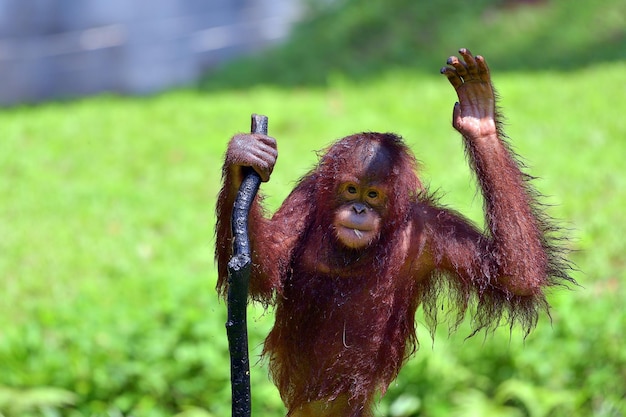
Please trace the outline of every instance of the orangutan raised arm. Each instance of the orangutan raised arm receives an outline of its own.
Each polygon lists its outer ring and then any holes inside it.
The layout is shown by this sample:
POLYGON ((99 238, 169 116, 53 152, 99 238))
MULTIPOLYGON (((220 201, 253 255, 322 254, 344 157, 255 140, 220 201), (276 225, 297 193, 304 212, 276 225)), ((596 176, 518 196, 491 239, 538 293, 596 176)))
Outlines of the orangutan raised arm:
MULTIPOLYGON (((520 324, 528 331, 537 323, 538 311, 548 306, 543 293, 544 287, 572 280, 568 274, 568 266, 550 233, 555 229, 535 201, 535 193, 504 140, 495 111, 495 99, 485 59, 461 49, 461 59, 452 56, 443 72, 456 90, 460 102, 454 106, 453 126, 463 135, 471 166, 477 175, 485 202, 486 232, 482 232, 457 213, 440 206, 418 179, 416 158, 397 134, 361 132, 341 139, 328 148, 313 169, 301 179, 273 217, 266 216, 258 196, 249 215, 253 267, 249 290, 254 299, 275 304, 275 324, 263 346, 272 375, 291 417, 323 416, 334 417, 370 416, 376 392, 383 394, 417 344, 414 315, 421 303, 432 325, 436 324, 437 298, 442 289, 450 291, 460 320, 469 308, 475 330, 495 327, 503 320, 520 324)), ((241 180, 241 166, 251 166, 267 181, 276 161, 276 142, 265 135, 236 135, 229 143, 223 171, 223 186, 217 203, 216 254, 219 269, 218 292, 225 295, 227 283, 226 265, 231 253, 230 215, 234 196, 241 180)))
MULTIPOLYGON (((521 171, 514 155, 506 142, 497 116, 495 95, 487 65, 482 56, 473 57, 467 49, 460 49, 463 62, 453 55, 448 60, 448 66, 441 70, 455 89, 459 100, 454 107, 452 124, 463 136, 471 166, 475 171, 483 195, 487 229, 486 235, 479 235, 475 229, 452 213, 430 214, 434 224, 430 225, 434 253, 438 261, 436 266, 458 276, 462 287, 474 287, 481 298, 484 294, 496 295, 493 301, 498 306, 503 305, 514 296, 522 296, 512 303, 508 301, 510 313, 517 314, 532 327, 537 319, 533 308, 515 309, 516 305, 535 306, 543 303, 543 287, 553 284, 562 279, 571 280, 567 273, 568 267, 562 256, 562 249, 554 245, 551 234, 556 228, 541 211, 536 199, 537 193, 530 185, 529 176, 521 171)), ((495 321, 498 317, 487 315, 485 325, 490 321, 495 321)), ((488 309, 499 313, 500 309, 493 310, 491 305, 487 305, 488 309)))

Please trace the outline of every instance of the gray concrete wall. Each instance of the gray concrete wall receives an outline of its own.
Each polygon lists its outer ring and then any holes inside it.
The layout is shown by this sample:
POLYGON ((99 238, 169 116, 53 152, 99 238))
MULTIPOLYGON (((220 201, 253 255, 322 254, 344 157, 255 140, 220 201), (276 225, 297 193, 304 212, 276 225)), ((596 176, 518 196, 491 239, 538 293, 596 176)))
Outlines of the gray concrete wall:
POLYGON ((283 39, 298 16, 300 8, 299 0, 0 0, 0 105, 88 95, 108 91, 129 94, 144 94, 191 83, 206 69, 229 58, 283 39))

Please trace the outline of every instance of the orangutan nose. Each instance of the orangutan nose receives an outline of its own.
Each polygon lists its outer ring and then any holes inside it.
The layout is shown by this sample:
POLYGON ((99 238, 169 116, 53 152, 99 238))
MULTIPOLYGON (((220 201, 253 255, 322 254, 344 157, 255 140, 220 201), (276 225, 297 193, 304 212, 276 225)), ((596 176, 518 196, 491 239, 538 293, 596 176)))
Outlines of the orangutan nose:
POLYGON ((352 207, 355 213, 358 214, 363 214, 365 213, 367 208, 366 207, 364 204, 360 203, 354 203, 352 207))

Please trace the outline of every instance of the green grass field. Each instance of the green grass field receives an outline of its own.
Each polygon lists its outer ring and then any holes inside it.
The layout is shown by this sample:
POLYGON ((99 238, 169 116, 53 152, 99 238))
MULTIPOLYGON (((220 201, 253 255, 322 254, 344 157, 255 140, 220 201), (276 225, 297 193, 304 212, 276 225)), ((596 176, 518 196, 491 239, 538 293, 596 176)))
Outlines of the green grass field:
MULTIPOLYGON (((228 416, 230 408, 228 355, 224 325, 226 308, 214 292, 213 235, 215 197, 219 188, 222 157, 230 135, 249 129, 249 115, 254 112, 268 114, 270 133, 278 139, 280 155, 272 180, 261 187, 273 209, 277 207, 299 177, 316 161, 316 151, 335 139, 356 131, 394 131, 404 136, 423 164, 423 176, 431 188, 443 191, 443 202, 481 222, 481 201, 463 154, 461 139, 449 124, 455 94, 443 77, 390 71, 367 85, 336 77, 328 88, 287 89, 259 87, 243 92, 200 93, 195 91, 177 91, 149 98, 102 97, 66 103, 4 109, 0 115, 0 414, 7 416, 172 416, 228 416)), ((552 214, 567 228, 580 287, 551 291, 552 317, 542 316, 537 329, 524 341, 519 331, 498 330, 492 335, 466 340, 467 326, 449 337, 445 323, 440 326, 433 342, 422 323, 417 330, 422 344, 378 408, 380 416, 622 416, 626 411, 625 289, 626 229, 622 213, 626 198, 626 177, 622 160, 626 152, 626 123, 621 102, 626 84, 626 63, 569 72, 530 72, 494 74, 513 145, 525 159, 552 214)), ((282 405, 262 363, 252 360, 254 414, 258 416, 283 416, 282 405)), ((271 313, 256 309, 250 311, 250 345, 256 358, 271 323, 271 313)))
MULTIPOLYGON (((463 45, 488 57, 514 149, 523 157, 548 209, 566 231, 579 287, 551 289, 548 298, 552 307, 528 338, 507 328, 465 339, 471 330, 465 323, 452 336, 442 321, 432 339, 418 310, 419 349, 378 405, 377 417, 626 417, 626 272, 626 224, 623 213, 626 202, 626 124, 624 98, 626 94, 626 11, 623 0, 575 3, 559 0, 532 3, 499 0, 420 2, 406 0, 344 1, 330 3, 330 11, 318 11, 297 28, 291 41, 275 51, 225 66, 204 78, 201 89, 191 88, 140 98, 105 96, 73 101, 0 109, 0 417, 68 416, 219 417, 230 415, 229 361, 225 328, 226 306, 215 294, 214 211, 226 142, 235 133, 249 130, 250 113, 268 114, 270 134, 278 139, 280 156, 271 181, 261 186, 271 210, 277 208, 296 182, 316 161, 316 152, 336 139, 358 131, 392 131, 402 135, 423 164, 422 179, 450 206, 482 224, 482 202, 464 155, 462 141, 450 124, 455 93, 438 71, 448 55, 463 45)), ((272 325, 272 311, 252 306, 248 312, 252 366, 253 414, 258 417, 283 417, 285 410, 259 356, 263 339, 272 325)))

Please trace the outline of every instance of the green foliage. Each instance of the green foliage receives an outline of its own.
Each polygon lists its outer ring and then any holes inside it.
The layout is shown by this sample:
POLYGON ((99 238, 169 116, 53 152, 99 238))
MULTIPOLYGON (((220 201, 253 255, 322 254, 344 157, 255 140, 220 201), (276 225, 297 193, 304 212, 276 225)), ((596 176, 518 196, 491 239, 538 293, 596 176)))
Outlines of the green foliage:
POLYGON ((73 393, 62 389, 54 388, 40 387, 21 390, 4 387, 0 387, 0 410, 4 410, 7 415, 27 415, 32 411, 36 410, 42 413, 51 412, 55 409, 61 407, 74 404, 77 400, 77 396, 73 393))
MULTIPOLYGON (((219 189, 222 154, 231 133, 248 128, 250 112, 270 115, 270 132, 278 138, 281 155, 272 180, 261 187, 273 209, 286 196, 295 181, 315 160, 315 152, 333 139, 358 130, 395 131, 403 135, 424 164, 423 177, 431 188, 446 191, 442 201, 480 222, 481 210, 458 136, 448 124, 454 95, 444 78, 393 71, 364 87, 337 77, 330 89, 255 89, 245 93, 174 92, 147 99, 102 98, 5 110, 0 115, 2 138, 0 146, 0 273, 3 291, 0 301, 0 411, 7 416, 51 415, 228 416, 230 396, 228 356, 225 332, 225 305, 217 301, 212 256, 215 195, 219 189)), ((620 416, 626 413, 626 352, 623 348, 626 314, 620 306, 626 294, 624 224, 619 222, 626 193, 622 161, 626 123, 611 99, 626 82, 626 65, 618 64, 569 73, 496 74, 509 122, 507 129, 518 152, 526 157, 550 206, 550 213, 566 221, 581 288, 553 290, 551 320, 543 315, 537 329, 525 340, 517 330, 463 340, 471 332, 464 325, 452 336, 442 324, 431 342, 418 314, 421 347, 379 404, 379 415, 400 416, 492 415, 553 416, 620 416)), ((257 357, 272 320, 271 311, 250 310, 254 415, 279 416, 284 413, 279 397, 257 357)))
MULTIPOLYGON (((325 76, 326 88, 255 87, 244 91, 177 91, 149 98, 108 97, 1 110, 0 123, 0 416, 224 416, 230 413, 229 363, 225 329, 225 306, 214 293, 216 273, 213 263, 214 204, 220 184, 220 169, 227 140, 234 132, 247 130, 252 112, 268 114, 270 133, 279 140, 280 157, 271 182, 261 185, 271 209, 276 208, 298 179, 316 159, 315 151, 335 139, 357 131, 394 131, 404 136, 424 165, 423 178, 431 188, 444 191, 443 202, 481 223, 481 207, 458 136, 449 125, 454 94, 444 78, 399 68, 383 70, 365 82, 351 80, 340 70, 325 76)), ((620 417, 626 414, 626 313, 622 307, 626 294, 626 226, 622 220, 626 194, 623 156, 626 152, 626 120, 619 102, 626 84, 626 62, 613 62, 568 71, 494 72, 508 123, 506 128, 517 151, 524 156, 552 215, 564 221, 580 287, 554 289, 549 295, 551 318, 542 315, 537 329, 525 341, 517 329, 464 339, 471 331, 464 324, 451 336, 442 324, 431 340, 418 312, 420 347, 378 406, 379 416, 527 416, 620 417)), ((282 416, 285 411, 263 363, 256 362, 273 313, 251 307, 249 316, 254 416, 282 416)), ((514 16, 530 28, 542 26, 546 10, 561 10, 561 1, 530 8, 498 8, 495 21, 479 30, 485 43, 504 51, 508 43, 486 30, 512 21, 514 16)), ((620 1, 577 4, 570 14, 551 12, 573 22, 571 27, 561 21, 558 32, 594 46, 595 33, 583 38, 582 12, 619 21, 620 1)), ((378 22, 386 11, 374 2, 362 14, 328 15, 329 31, 348 30, 329 24, 334 19, 378 22)), ((545 39, 545 49, 525 49, 525 66, 551 57, 555 46, 545 39)), ((362 42, 350 31, 333 35, 350 48, 362 42)), ((434 74, 449 52, 439 49, 433 69, 434 74)), ((407 2, 406 7, 425 8, 428 2, 407 2)), ((400 53, 422 55, 414 46, 400 53)), ((494 60, 504 66, 506 55, 494 55, 494 60)), ((567 57, 585 63, 585 54, 567 57)), ((598 33, 614 28, 609 21, 598 33)), ((359 49, 367 62, 368 48, 359 49)))
POLYGON ((588 1, 573 3, 568 0, 529 1, 509 0, 450 0, 428 1, 398 0, 343 0, 330 2, 310 1, 311 11, 295 29, 294 34, 286 43, 252 58, 237 60, 207 74, 202 83, 204 88, 244 87, 257 84, 274 84, 283 86, 326 85, 335 74, 343 74, 354 80, 368 80, 391 68, 409 68, 413 71, 436 73, 448 55, 453 54, 462 46, 489 57, 490 66, 497 71, 507 70, 556 68, 571 70, 602 61, 616 61, 626 57, 626 4, 622 0, 588 1))

